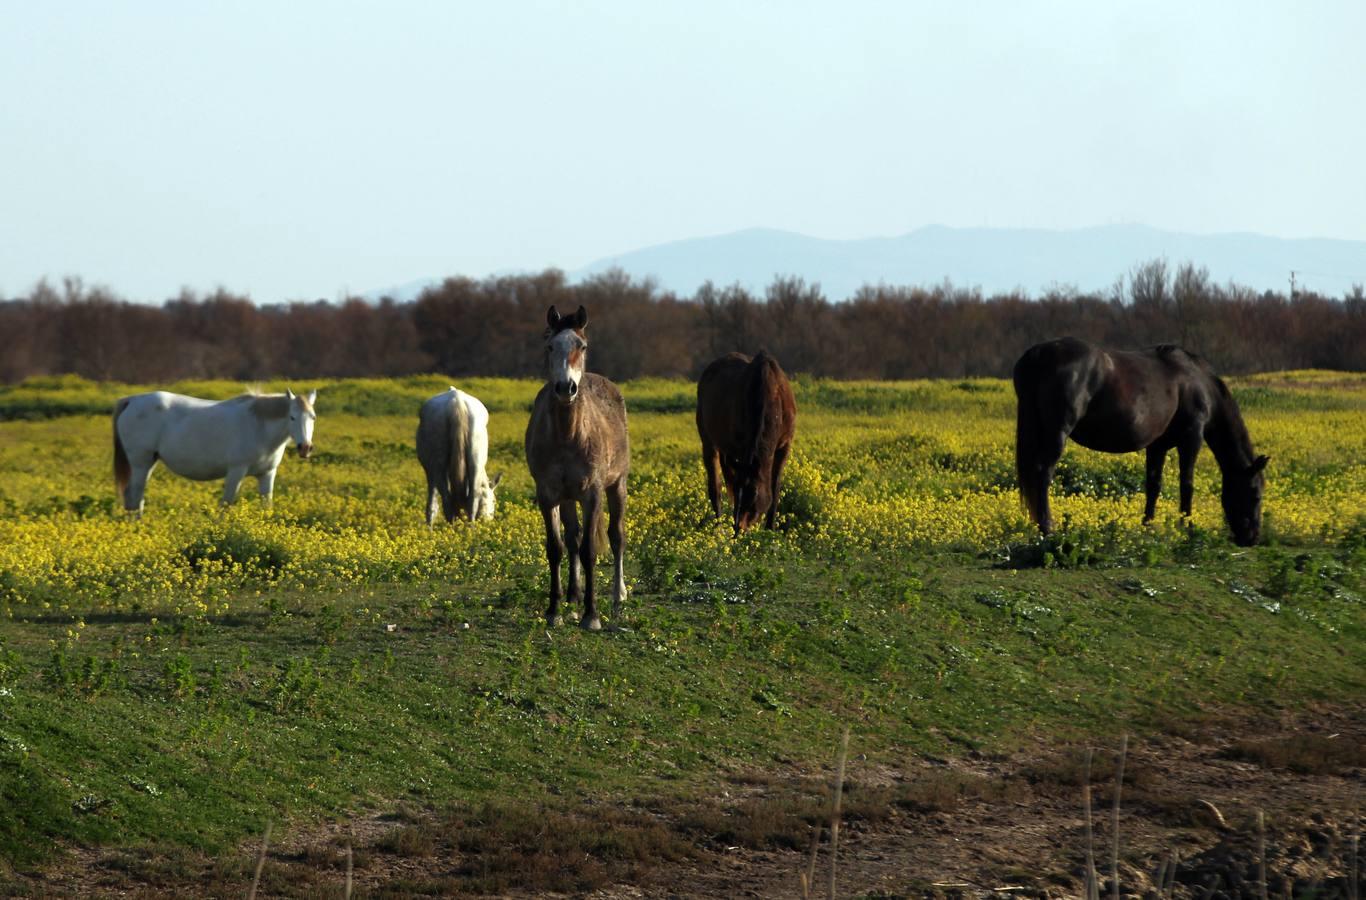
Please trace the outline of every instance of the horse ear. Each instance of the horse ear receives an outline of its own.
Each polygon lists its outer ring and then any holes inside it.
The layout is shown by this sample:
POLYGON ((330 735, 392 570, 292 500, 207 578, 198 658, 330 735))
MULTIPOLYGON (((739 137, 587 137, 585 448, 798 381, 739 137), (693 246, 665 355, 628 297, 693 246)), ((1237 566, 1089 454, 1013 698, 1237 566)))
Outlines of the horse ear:
POLYGON ((314 389, 309 392, 307 399, 309 404, 312 405, 316 402, 317 391, 318 390, 314 389))
POLYGON ((1265 455, 1261 455, 1255 459, 1253 463, 1249 467, 1248 472, 1249 476, 1254 475, 1263 470, 1269 462, 1269 457, 1265 455))
POLYGON ((499 472, 493 479, 490 485, 490 490, 496 490, 502 482, 504 476, 504 472, 499 472))
POLYGON ((586 309, 583 305, 580 305, 575 314, 573 327, 577 330, 585 327, 588 319, 586 309))
POLYGON ((285 392, 287 399, 292 400, 296 397, 291 388, 286 387, 286 392, 285 392))
POLYGON ((551 305, 547 313, 547 324, 552 329, 556 329, 558 326, 560 321, 560 317, 554 305, 551 305))

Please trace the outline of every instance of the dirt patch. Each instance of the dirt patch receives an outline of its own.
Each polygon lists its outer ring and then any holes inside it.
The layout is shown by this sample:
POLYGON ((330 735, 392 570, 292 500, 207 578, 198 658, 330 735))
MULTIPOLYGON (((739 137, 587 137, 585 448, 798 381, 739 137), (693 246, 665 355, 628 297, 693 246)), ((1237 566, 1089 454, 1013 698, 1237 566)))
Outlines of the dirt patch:
MULTIPOLYGON (((789 771, 732 775, 712 796, 620 802, 494 804, 439 813, 409 809, 286 834, 273 844, 264 869, 260 896, 342 897, 349 846, 355 896, 591 896, 605 898, 800 896, 800 876, 816 839, 815 896, 825 896, 829 867, 830 773, 789 771)), ((1212 720, 1130 740, 1124 762, 1118 822, 1120 888, 1124 897, 1260 897, 1263 872, 1270 897, 1349 897, 1354 837, 1361 834, 1366 715, 1339 709, 1306 711, 1278 720, 1212 720)), ((839 897, 1084 897, 1087 847, 1083 786, 1090 783, 1093 847, 1102 895, 1109 895, 1112 811, 1118 762, 1117 746, 1056 746, 1040 740, 1009 755, 974 755, 948 760, 916 759, 899 768, 860 761, 856 736, 845 789, 837 875, 839 897)), ((250 882, 258 843, 225 860, 184 853, 139 853, 121 850, 75 851, 60 868, 0 887, 29 896, 243 896, 250 882)))

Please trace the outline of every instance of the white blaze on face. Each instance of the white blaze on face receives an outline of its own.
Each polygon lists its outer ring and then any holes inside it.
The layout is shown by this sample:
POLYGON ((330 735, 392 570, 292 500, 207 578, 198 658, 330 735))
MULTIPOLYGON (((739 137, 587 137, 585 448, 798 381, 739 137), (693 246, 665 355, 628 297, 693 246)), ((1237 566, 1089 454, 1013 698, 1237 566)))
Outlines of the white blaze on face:
POLYGON ((312 404, 316 397, 316 391, 312 391, 306 399, 300 395, 290 395, 289 430, 290 436, 301 458, 306 458, 311 454, 313 447, 312 439, 316 417, 312 404))
POLYGON ((551 337, 549 344, 549 366, 548 379, 557 398, 564 402, 571 402, 576 398, 584 370, 587 342, 581 335, 571 329, 566 329, 551 337))

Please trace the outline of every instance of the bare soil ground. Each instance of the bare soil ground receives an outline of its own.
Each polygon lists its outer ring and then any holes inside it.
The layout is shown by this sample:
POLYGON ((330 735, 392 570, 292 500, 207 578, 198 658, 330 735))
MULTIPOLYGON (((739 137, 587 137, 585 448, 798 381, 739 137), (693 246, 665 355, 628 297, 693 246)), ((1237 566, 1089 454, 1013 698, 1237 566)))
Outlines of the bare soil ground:
MULTIPOLYGON (((816 823, 828 822, 831 773, 789 770, 731 775, 712 796, 607 802, 548 797, 544 805, 524 801, 436 813, 403 809, 279 836, 265 860, 259 896, 343 897, 349 845, 356 897, 485 895, 623 898, 710 897, 799 897, 816 823)), ((1366 709, 1319 708, 1262 720, 1216 718, 1129 739, 1118 818, 1120 895, 1131 897, 1359 897, 1364 860, 1357 859, 1366 766, 1366 709)), ((1082 799, 1089 755, 1085 746, 1057 746, 1040 738, 1010 754, 908 760, 903 767, 874 766, 858 758, 856 739, 849 762, 836 875, 838 897, 1085 897, 1086 824, 1082 799)), ((28 896, 246 896, 260 843, 224 859, 111 849, 72 851, 59 865, 0 884, 28 896)), ((1103 896, 1108 896, 1118 739, 1090 751, 1095 855, 1103 896)), ((826 897, 830 858, 827 830, 817 846, 814 896, 826 897)))

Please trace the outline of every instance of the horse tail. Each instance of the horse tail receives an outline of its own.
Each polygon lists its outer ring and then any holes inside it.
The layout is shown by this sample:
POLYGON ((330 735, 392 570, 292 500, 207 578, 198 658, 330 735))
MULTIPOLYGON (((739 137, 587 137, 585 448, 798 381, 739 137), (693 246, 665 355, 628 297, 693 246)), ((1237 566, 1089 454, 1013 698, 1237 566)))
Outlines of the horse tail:
POLYGON ((1038 406, 1038 384, 1031 366, 1031 352, 1026 352, 1015 365, 1012 375, 1017 401, 1016 443, 1015 452, 1018 487, 1021 502, 1033 523, 1038 524, 1041 518, 1042 492, 1045 488, 1041 476, 1042 470, 1038 463, 1038 456, 1040 444, 1038 406))
POLYGON ((473 495, 472 485, 474 474, 469 465, 470 441, 470 418, 468 410, 462 398, 458 394, 453 397, 448 421, 450 440, 447 462, 449 479, 452 492, 468 515, 472 503, 473 495))
POLYGON ((114 477, 117 497, 120 502, 125 502, 125 492, 131 478, 131 467, 118 430, 118 419, 130 403, 131 398, 126 397, 117 401, 112 418, 113 424, 113 439, 114 477))
MULTIPOLYGON (((475 438, 476 417, 470 414, 470 410, 462 402, 461 407, 467 422, 465 430, 466 438, 464 445, 466 485, 465 489, 468 499, 468 511, 473 513, 475 501, 475 492, 480 474, 483 470, 482 461, 478 457, 478 443, 475 438)), ((482 444, 487 448, 487 436, 482 444)))

